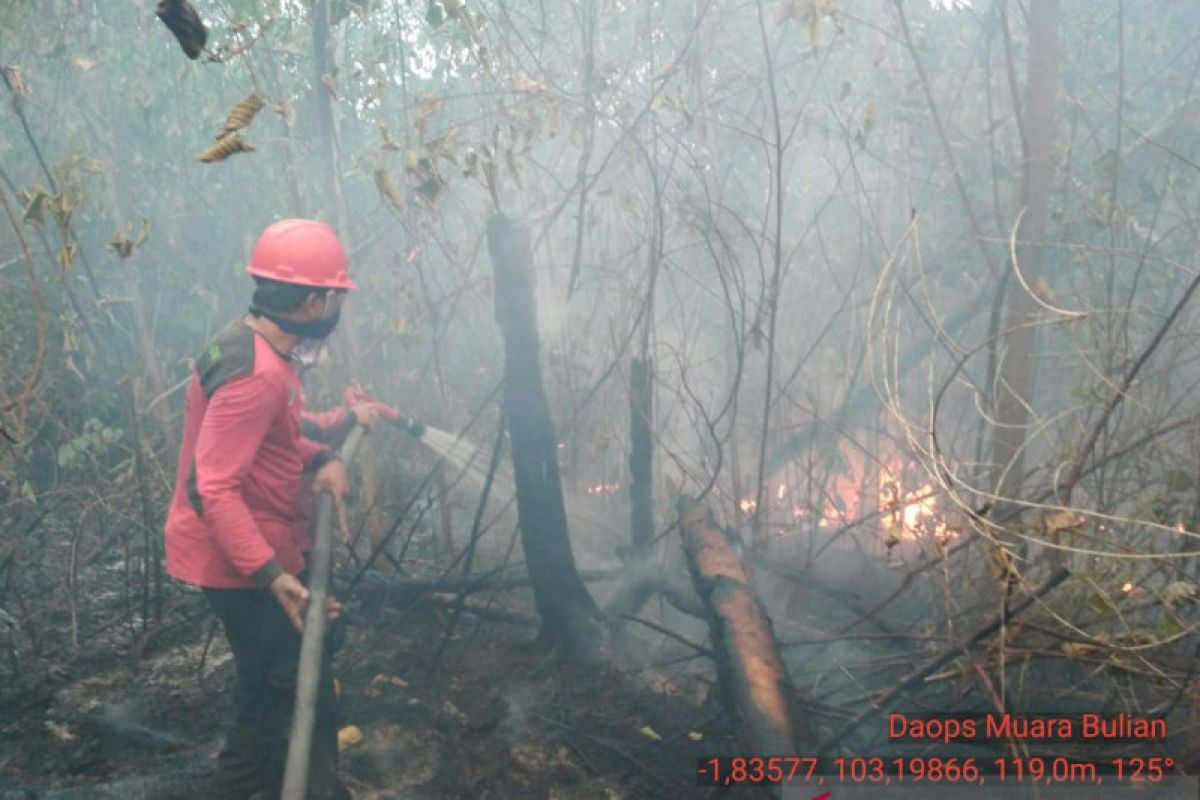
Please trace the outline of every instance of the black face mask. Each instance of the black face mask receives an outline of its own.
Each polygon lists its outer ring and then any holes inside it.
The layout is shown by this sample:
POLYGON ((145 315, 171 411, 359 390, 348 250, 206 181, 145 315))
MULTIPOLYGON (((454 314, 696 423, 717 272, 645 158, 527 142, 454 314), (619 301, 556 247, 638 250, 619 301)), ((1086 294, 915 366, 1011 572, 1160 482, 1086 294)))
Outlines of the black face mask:
POLYGON ((299 321, 280 316, 251 305, 250 312, 254 315, 266 317, 275 323, 284 332, 301 338, 322 340, 328 337, 334 330, 339 322, 340 310, 328 316, 313 320, 299 321))

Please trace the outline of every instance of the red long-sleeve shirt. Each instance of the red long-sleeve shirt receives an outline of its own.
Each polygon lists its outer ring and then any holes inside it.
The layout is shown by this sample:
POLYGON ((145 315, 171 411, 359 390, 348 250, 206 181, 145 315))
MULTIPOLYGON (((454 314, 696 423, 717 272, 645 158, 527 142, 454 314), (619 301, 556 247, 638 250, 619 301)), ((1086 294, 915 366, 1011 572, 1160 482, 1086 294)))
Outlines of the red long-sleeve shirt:
POLYGON ((174 491, 165 526, 165 548, 168 573, 181 580, 204 587, 237 588, 266 584, 282 570, 295 574, 303 570, 303 554, 309 548, 308 517, 301 501, 305 470, 327 446, 306 437, 335 438, 345 433, 353 417, 343 408, 321 414, 306 414, 302 387, 289 357, 277 351, 240 320, 231 323, 213 341, 198 361, 187 391, 183 436, 174 491))

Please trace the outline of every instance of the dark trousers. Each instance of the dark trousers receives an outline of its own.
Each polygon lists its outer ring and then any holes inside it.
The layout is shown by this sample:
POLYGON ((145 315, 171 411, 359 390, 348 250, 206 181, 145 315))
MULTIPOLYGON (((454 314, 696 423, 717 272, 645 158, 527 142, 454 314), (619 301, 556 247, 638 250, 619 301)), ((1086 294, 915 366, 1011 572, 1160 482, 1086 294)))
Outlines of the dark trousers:
MULTIPOLYGON (((209 602, 221 622, 236 663, 235 718, 225 746, 218 757, 218 782, 221 800, 243 800, 261 791, 266 800, 280 798, 289 738, 301 639, 272 594, 265 589, 204 589, 209 602)), ((308 797, 317 800, 348 800, 351 796, 337 777, 337 738, 334 692, 331 665, 331 648, 327 639, 323 659, 311 753, 308 797)))

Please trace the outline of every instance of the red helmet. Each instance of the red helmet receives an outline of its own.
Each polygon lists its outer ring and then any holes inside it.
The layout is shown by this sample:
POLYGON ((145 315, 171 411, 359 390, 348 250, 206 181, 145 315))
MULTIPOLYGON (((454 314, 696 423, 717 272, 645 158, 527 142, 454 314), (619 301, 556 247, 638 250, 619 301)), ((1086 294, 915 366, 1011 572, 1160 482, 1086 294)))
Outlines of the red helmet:
POLYGON ((332 228, 324 223, 307 219, 286 219, 268 225, 255 245, 247 271, 251 275, 287 283, 335 289, 356 289, 357 285, 349 278, 347 253, 332 228))

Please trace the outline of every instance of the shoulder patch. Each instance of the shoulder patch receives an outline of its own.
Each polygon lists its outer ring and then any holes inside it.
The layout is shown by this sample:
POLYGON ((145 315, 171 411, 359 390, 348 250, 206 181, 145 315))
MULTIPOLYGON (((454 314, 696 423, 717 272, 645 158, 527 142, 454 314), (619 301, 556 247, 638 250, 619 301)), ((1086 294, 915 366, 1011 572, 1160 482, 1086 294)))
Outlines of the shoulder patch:
POLYGON ((253 331, 240 321, 236 320, 225 327, 209 344, 205 352, 196 362, 196 366, 206 398, 210 398, 223 385, 233 379, 253 374, 255 345, 253 331))

